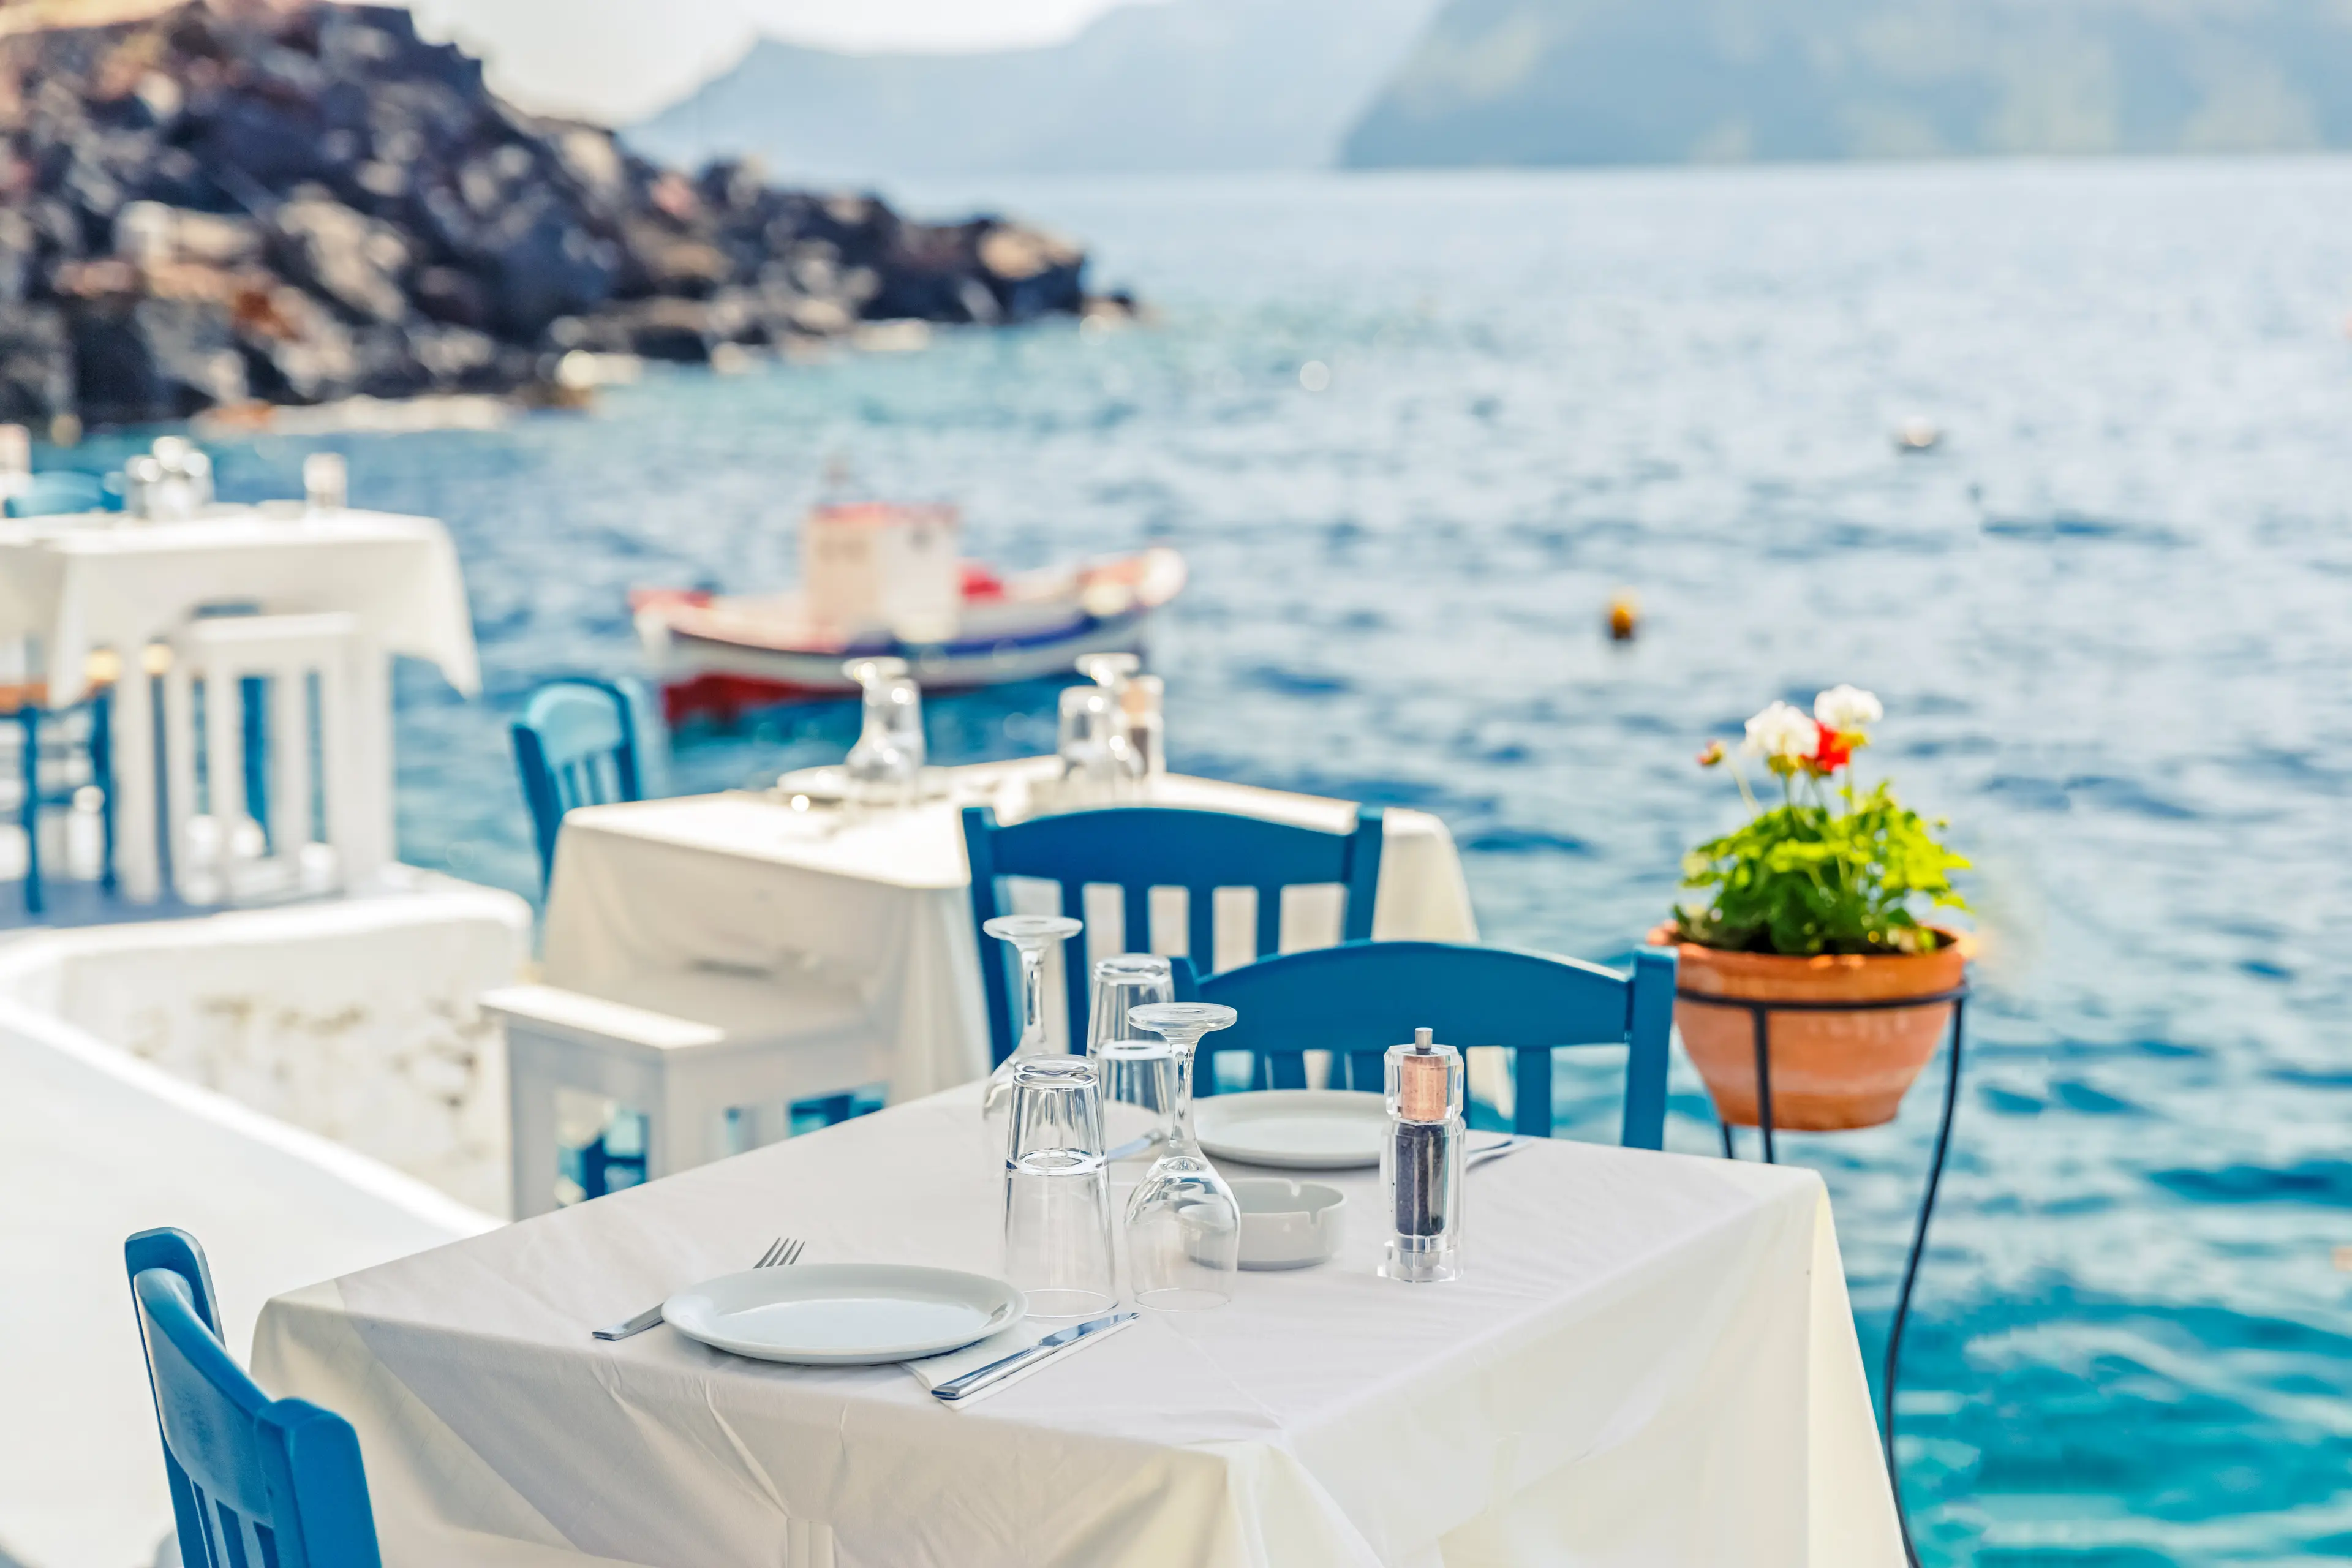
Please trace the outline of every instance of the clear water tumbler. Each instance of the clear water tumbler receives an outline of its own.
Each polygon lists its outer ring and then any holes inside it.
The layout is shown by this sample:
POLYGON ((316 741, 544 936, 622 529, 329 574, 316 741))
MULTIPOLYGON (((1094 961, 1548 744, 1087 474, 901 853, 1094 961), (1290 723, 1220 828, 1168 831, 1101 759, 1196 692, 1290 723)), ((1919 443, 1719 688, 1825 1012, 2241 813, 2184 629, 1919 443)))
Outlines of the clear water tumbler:
POLYGON ((1006 1279, 1027 1297, 1029 1317, 1044 1320, 1084 1320, 1108 1313, 1118 1301, 1112 1236, 1108 1166, 1105 1156, 1097 1082, 1093 1066, 1078 1058, 1023 1060, 1013 1075, 1013 1103, 1004 1168, 1004 1268, 1006 1279))

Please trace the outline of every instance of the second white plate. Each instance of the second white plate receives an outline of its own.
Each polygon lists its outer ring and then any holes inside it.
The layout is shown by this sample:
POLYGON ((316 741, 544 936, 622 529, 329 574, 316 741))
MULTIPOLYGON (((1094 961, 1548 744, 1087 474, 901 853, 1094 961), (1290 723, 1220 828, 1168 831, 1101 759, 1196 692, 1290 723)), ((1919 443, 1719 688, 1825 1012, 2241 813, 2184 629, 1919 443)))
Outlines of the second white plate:
POLYGON ((1221 1094, 1195 1101, 1195 1129, 1202 1149, 1213 1157, 1275 1169, 1335 1170, 1378 1166, 1388 1121, 1382 1095, 1360 1091, 1297 1089, 1221 1094))
POLYGON ((877 1264, 820 1264, 773 1268, 722 1276, 681 1291, 664 1303, 664 1319, 681 1332, 719 1349, 757 1359, 806 1364, 869 1364, 904 1361, 958 1349, 1005 1329, 1024 1317, 1027 1304, 1020 1292, 1003 1281, 974 1274, 917 1266, 877 1264))

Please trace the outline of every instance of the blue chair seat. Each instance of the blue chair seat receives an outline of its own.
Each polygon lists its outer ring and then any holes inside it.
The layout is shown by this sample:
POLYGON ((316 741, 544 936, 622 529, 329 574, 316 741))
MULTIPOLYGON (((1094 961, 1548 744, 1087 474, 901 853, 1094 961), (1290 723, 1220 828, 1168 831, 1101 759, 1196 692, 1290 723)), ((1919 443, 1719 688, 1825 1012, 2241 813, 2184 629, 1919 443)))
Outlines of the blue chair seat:
POLYGON ((125 1258, 146 1355, 175 1516, 181 1562, 192 1568, 381 1568, 364 1469, 356 1434, 344 1419, 300 1399, 272 1400, 236 1363, 220 1342, 217 1311, 204 1251, 191 1235, 166 1228, 140 1232, 125 1243, 125 1258))
MULTIPOLYGON (((1621 1140, 1626 1146, 1662 1149, 1675 961, 1668 950, 1643 949, 1630 976, 1580 961, 1518 950, 1420 942, 1366 942, 1273 957, 1201 979, 1179 967, 1180 995, 1235 1007, 1236 1025, 1202 1041, 1203 1056, 1249 1055, 1253 1088, 1303 1088, 1307 1051, 1329 1051, 1335 1058, 1334 1086, 1381 1091, 1385 1049, 1428 1026, 1440 1041, 1464 1047, 1503 1047, 1514 1053, 1514 1132, 1551 1136, 1554 1048, 1603 1044, 1628 1047, 1621 1140)), ((1195 1072, 1196 1093, 1213 1094, 1216 1076, 1205 1060, 1195 1072)))

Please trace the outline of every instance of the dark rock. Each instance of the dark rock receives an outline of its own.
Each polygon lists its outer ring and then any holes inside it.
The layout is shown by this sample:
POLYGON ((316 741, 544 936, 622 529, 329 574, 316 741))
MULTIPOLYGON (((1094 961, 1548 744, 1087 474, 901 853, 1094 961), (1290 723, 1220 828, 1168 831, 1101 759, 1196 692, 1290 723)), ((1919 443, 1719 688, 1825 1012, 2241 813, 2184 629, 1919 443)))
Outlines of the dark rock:
POLYGON ((0 416, 40 419, 78 411, 92 422, 167 419, 245 397, 299 402, 448 389, 514 390, 544 374, 554 355, 576 347, 698 363, 722 344, 778 344, 850 332, 860 320, 908 317, 977 324, 1082 310, 1084 254, 1064 241, 992 216, 948 227, 910 223, 876 196, 778 189, 752 162, 714 163, 694 175, 656 168, 596 127, 526 116, 487 93, 478 64, 453 47, 423 42, 404 9, 289 1, 197 0, 146 21, 0 37, 0 416))

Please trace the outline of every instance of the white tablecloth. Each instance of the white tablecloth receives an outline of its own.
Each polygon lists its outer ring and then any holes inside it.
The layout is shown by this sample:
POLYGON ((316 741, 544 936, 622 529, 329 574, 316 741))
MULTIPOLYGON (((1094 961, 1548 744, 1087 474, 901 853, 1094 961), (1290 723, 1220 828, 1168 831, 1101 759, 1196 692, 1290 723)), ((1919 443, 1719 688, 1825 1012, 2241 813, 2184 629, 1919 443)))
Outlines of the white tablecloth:
POLYGON ((708 1275, 740 1268, 778 1233, 807 1239, 806 1261, 908 1261, 994 1272, 1000 1200, 967 1088, 278 1299, 257 1327, 253 1363, 265 1386, 339 1410, 359 1429, 389 1568, 614 1562, 664 1568, 1336 1568, 1601 1564, 1666 1568, 1895 1568, 1903 1561, 1823 1189, 1811 1172, 1560 1142, 1541 1144, 1467 1176, 1465 1278, 1439 1287, 1379 1279, 1376 1175, 1348 1174, 1349 1238, 1332 1265, 1243 1278, 1230 1307, 1147 1320, 969 1409, 941 1408, 900 1368, 797 1369, 730 1358, 663 1328, 610 1345, 587 1332, 708 1275))
MULTIPOLYGON (((568 815, 560 837, 546 919, 543 975, 550 984, 753 1033, 796 1010, 863 1009, 893 1100, 909 1100, 985 1074, 987 1031, 958 805, 946 801, 845 824, 833 812, 798 812, 761 795, 736 793, 587 808, 568 815)), ((1477 933, 1458 856, 1444 823, 1423 812, 1388 810, 1373 930, 1381 939, 1475 942, 1477 933)), ((1353 825, 1353 804, 1173 775, 1156 784, 1150 803, 1233 810, 1339 832, 1353 825)), ((1340 900, 1303 890, 1286 898, 1285 950, 1336 941, 1340 900)), ((955 770, 962 795, 997 787, 1016 810, 1024 786, 1053 766, 1049 759, 955 770)), ((1181 921, 1165 921, 1157 952, 1178 951, 1181 921)), ((1109 934, 1097 928, 1086 939, 1101 952, 1109 934)), ((1065 1037, 1056 988, 1055 1031, 1065 1037)))
POLYGON ((128 653, 170 632, 199 605, 226 601, 256 603, 267 613, 347 612, 357 616, 364 634, 386 650, 432 660, 458 690, 470 694, 479 688, 477 657, 462 577, 447 533, 436 520, 353 510, 320 518, 279 517, 252 508, 225 507, 194 521, 145 522, 124 519, 27 519, 0 522, 0 644, 28 637, 41 644, 52 703, 68 704, 83 692, 87 655, 100 647, 128 653))

